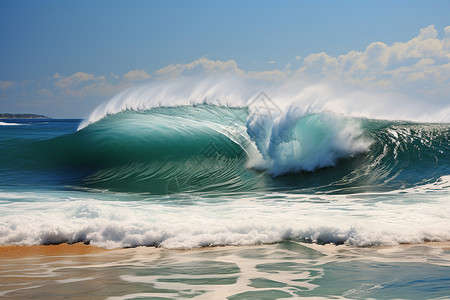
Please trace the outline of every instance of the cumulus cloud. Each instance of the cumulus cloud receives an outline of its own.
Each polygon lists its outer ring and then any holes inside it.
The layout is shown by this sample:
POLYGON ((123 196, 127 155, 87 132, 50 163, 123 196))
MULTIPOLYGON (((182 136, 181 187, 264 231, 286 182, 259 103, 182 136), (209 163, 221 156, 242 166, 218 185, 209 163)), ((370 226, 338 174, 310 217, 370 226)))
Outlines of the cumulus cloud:
POLYGON ((10 81, 0 81, 0 88, 3 90, 5 90, 14 85, 14 82, 10 81))
POLYGON ((49 98, 53 97, 53 92, 47 89, 41 89, 37 91, 37 94, 42 97, 49 98))
POLYGON ((121 83, 117 85, 113 84, 107 80, 106 76, 96 76, 92 74, 82 72, 78 72, 66 77, 59 75, 59 78, 54 84, 59 90, 61 96, 82 97, 92 95, 111 96, 129 85, 125 85, 121 83))
POLYGON ((96 77, 92 74, 85 73, 81 72, 78 72, 70 76, 59 79, 55 84, 56 87, 61 88, 66 88, 76 86, 89 81, 104 81, 105 77, 104 76, 96 77))
POLYGON ((145 70, 131 70, 123 76, 126 80, 131 81, 140 81, 148 79, 151 77, 145 70))
POLYGON ((244 72, 238 68, 237 64, 234 60, 222 61, 213 61, 206 58, 200 58, 200 59, 187 64, 182 64, 170 65, 161 69, 157 70, 154 74, 155 77, 160 78, 174 78, 183 75, 195 75, 213 73, 219 73, 223 74, 236 73, 240 74, 244 72))
POLYGON ((341 82, 365 88, 369 87, 393 89, 411 88, 411 83, 418 84, 432 84, 443 90, 448 89, 450 56, 450 26, 445 28, 445 36, 442 40, 438 38, 438 31, 431 25, 420 30, 418 36, 406 42, 397 42, 392 45, 387 45, 381 42, 376 42, 369 44, 363 52, 354 51, 335 57, 329 55, 324 52, 310 55, 306 57, 295 75, 298 77, 316 79, 326 79, 341 82))
MULTIPOLYGON (((305 80, 335 83, 365 89, 373 89, 384 92, 417 93, 423 96, 443 97, 450 94, 450 26, 445 28, 443 38, 439 39, 435 26, 431 25, 421 29, 417 36, 408 41, 394 43, 390 45, 377 41, 370 44, 362 51, 353 51, 337 56, 333 56, 323 52, 311 54, 303 58, 299 56, 294 57, 301 64, 295 71, 290 68, 261 71, 245 71, 239 68, 235 60, 220 61, 203 58, 184 64, 171 64, 152 73, 137 69, 129 71, 122 76, 113 75, 103 76, 98 76, 80 71, 72 75, 65 77, 56 72, 53 76, 55 87, 59 88, 61 93, 72 96, 82 97, 88 95, 94 95, 111 96, 137 82, 150 79, 156 80, 176 78, 182 76, 208 75, 215 74, 234 74, 245 78, 269 81, 298 80, 305 80)), ((11 82, 1 82, 0 86, 3 90, 11 86, 11 82)), ((276 62, 270 60, 269 65, 276 62)))
POLYGON ((387 93, 391 94, 390 101, 400 101, 406 105, 420 107, 425 99, 429 99, 427 106, 434 105, 434 110, 441 110, 444 114, 441 119, 449 119, 445 115, 448 105, 450 96, 450 25, 444 29, 444 36, 440 38, 435 26, 431 25, 421 29, 417 36, 407 41, 396 42, 390 45, 379 41, 371 43, 362 51, 351 51, 335 57, 324 52, 314 53, 304 58, 296 57, 300 64, 297 70, 293 71, 288 67, 283 70, 259 71, 245 71, 238 68, 237 64, 234 60, 224 61, 213 61, 205 58, 186 64, 171 65, 155 72, 155 77, 172 78, 185 75, 219 73, 230 73, 237 74, 245 78, 269 81, 277 81, 302 82, 307 81, 316 83, 323 82, 340 86, 353 87, 361 91, 374 92, 386 98, 387 93))

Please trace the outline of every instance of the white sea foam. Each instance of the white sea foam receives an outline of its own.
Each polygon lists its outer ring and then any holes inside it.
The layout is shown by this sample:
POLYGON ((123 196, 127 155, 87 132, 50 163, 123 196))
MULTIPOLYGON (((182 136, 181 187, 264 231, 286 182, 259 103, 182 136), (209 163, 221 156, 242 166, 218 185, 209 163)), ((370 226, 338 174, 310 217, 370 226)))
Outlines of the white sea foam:
MULTIPOLYGON (((400 243, 418 243, 424 241, 450 241, 450 234, 448 177, 436 183, 417 189, 386 193, 345 195, 302 195, 274 194, 249 197, 212 199, 197 197, 184 206, 182 198, 154 197, 147 199, 122 201, 120 197, 108 194, 99 194, 97 199, 84 198, 82 193, 47 194, 47 201, 18 202, 13 198, 8 205, 3 205, 0 226, 0 244, 37 244, 88 241, 93 245, 109 248, 155 245, 173 249, 228 245, 250 245, 279 242, 288 239, 321 243, 341 243, 360 246, 379 245, 396 245, 400 243)), ((2 199, 12 195, 1 194, 2 199)), ((27 194, 25 198, 33 198, 32 194, 27 194)), ((37 194, 40 200, 44 195, 37 194)))
POLYGON ((27 125, 25 124, 16 123, 8 122, 4 122, 0 121, 0 126, 14 126, 27 125))
POLYGON ((303 170, 310 171, 320 168, 334 165, 337 159, 368 150, 369 142, 360 138, 362 132, 357 121, 340 117, 334 114, 326 113, 317 114, 304 112, 302 108, 292 105, 273 120, 266 115, 256 112, 251 113, 247 122, 248 131, 266 162, 266 167, 272 175, 281 175, 287 173, 295 173, 303 170))

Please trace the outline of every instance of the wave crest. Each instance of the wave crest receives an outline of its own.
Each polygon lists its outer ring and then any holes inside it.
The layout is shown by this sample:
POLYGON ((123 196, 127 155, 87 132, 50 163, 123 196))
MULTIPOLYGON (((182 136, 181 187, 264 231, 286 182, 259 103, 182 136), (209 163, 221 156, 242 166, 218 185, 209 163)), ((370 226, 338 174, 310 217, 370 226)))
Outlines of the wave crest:
POLYGON ((361 138, 362 134, 359 123, 356 119, 345 118, 329 113, 304 113, 300 109, 293 107, 280 115, 274 120, 265 115, 254 113, 250 114, 247 122, 248 132, 258 147, 265 160, 266 166, 271 174, 277 176, 289 173, 297 173, 301 171, 314 171, 320 168, 333 166, 339 158, 348 157, 368 150, 370 143, 361 138))

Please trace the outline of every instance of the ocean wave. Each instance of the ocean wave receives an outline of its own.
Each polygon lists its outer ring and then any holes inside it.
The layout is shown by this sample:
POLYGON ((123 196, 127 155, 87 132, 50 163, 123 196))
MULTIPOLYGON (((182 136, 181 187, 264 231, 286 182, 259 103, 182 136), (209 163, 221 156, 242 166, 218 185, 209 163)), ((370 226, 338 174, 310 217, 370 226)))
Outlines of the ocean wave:
POLYGON ((16 169, 16 173, 33 171, 40 174, 33 179, 60 182, 67 185, 128 192, 165 194, 190 191, 217 192, 282 189, 286 190, 307 189, 313 191, 355 191, 378 189, 390 189, 426 183, 449 173, 449 140, 450 124, 427 124, 393 121, 372 120, 346 117, 326 112, 320 113, 304 111, 296 107, 290 107, 272 116, 246 108, 232 108, 214 105, 202 104, 193 106, 160 107, 144 111, 126 111, 106 117, 74 133, 43 141, 13 141, 8 149, 8 142, 4 143, 6 159, 2 161, 0 166, 16 169))
POLYGON ((26 125, 28 124, 24 124, 9 122, 1 122, 0 120, 0 126, 15 126, 26 125))
MULTIPOLYGON (((106 176, 91 176, 90 183, 107 182, 114 178, 109 174, 120 174, 141 183, 148 181, 132 174, 152 174, 144 178, 153 180, 163 177, 184 181, 188 177, 196 182, 192 188, 196 190, 202 180, 205 186, 214 186, 210 179, 215 177, 217 185, 223 187, 225 182, 231 182, 234 187, 250 188, 258 181, 264 181, 263 186, 301 185, 305 179, 314 187, 323 185, 346 188, 350 185, 382 186, 395 181, 397 186, 414 184, 429 180, 434 180, 448 172, 448 155, 449 125, 391 121, 362 118, 361 116, 387 116, 394 111, 400 111, 403 117, 408 117, 408 111, 404 106, 399 110, 394 109, 394 102, 381 95, 370 95, 355 91, 346 91, 321 84, 290 83, 282 86, 234 77, 212 77, 208 78, 187 77, 169 81, 157 81, 127 89, 93 111, 90 116, 79 124, 79 134, 88 139, 94 136, 103 142, 88 147, 95 150, 103 143, 105 154, 90 163, 94 165, 103 158, 110 160, 106 176), (137 157, 118 167, 110 168, 110 165, 130 157, 137 157), (267 179, 268 175, 274 177, 294 176, 298 179, 267 179), (108 155, 121 145, 121 151, 112 157, 108 155), (327 180, 317 180, 317 173, 318 169, 327 180), (169 172, 154 161, 170 166, 169 172), (164 170, 164 174, 157 174, 147 170, 164 170), (126 143, 107 136, 121 137, 126 143), (263 87, 271 92, 257 93, 263 87), (198 173, 207 178, 196 180, 198 173), (222 173, 231 175, 226 178, 217 175, 222 173), (215 169, 217 173, 209 173, 205 170, 215 169), (271 99, 268 94, 275 94, 277 99, 271 99), (364 114, 355 115, 355 108, 364 114), (424 171, 424 176, 420 175, 419 168, 424 171), (389 105, 379 106, 388 100, 389 105), (237 186, 232 176, 240 182, 237 186), (189 174, 182 174, 187 168, 189 174), (132 145, 137 150, 129 150, 132 145)), ((99 167, 101 173, 106 163, 99 167)))

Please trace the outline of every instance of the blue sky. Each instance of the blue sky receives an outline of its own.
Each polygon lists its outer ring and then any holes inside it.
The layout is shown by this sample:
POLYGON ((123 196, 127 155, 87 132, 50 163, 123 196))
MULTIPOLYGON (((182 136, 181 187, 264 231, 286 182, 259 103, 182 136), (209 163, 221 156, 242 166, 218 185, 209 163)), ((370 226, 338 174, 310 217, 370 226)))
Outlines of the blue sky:
MULTIPOLYGON (((93 108, 133 82, 155 78, 154 73, 171 65, 186 65, 202 59, 208 62, 222 62, 233 61, 239 70, 259 72, 290 69, 291 73, 305 65, 305 58, 312 54, 324 52, 331 58, 357 51, 364 52, 372 42, 381 42, 389 46, 397 42, 407 42, 418 36, 421 29, 433 24, 438 39, 444 44, 445 28, 450 25, 450 1, 109 1, 42 1, 0 0, 0 112, 23 112, 46 113, 55 117, 85 117, 93 108), (82 84, 91 82, 98 85, 102 81, 102 91, 83 88, 82 84), (78 83, 79 93, 74 92, 78 83), (72 91, 64 92, 70 86, 72 91)), ((443 53, 430 57, 428 53, 423 54, 425 59, 433 59, 434 65, 446 66, 446 47, 443 53)))

